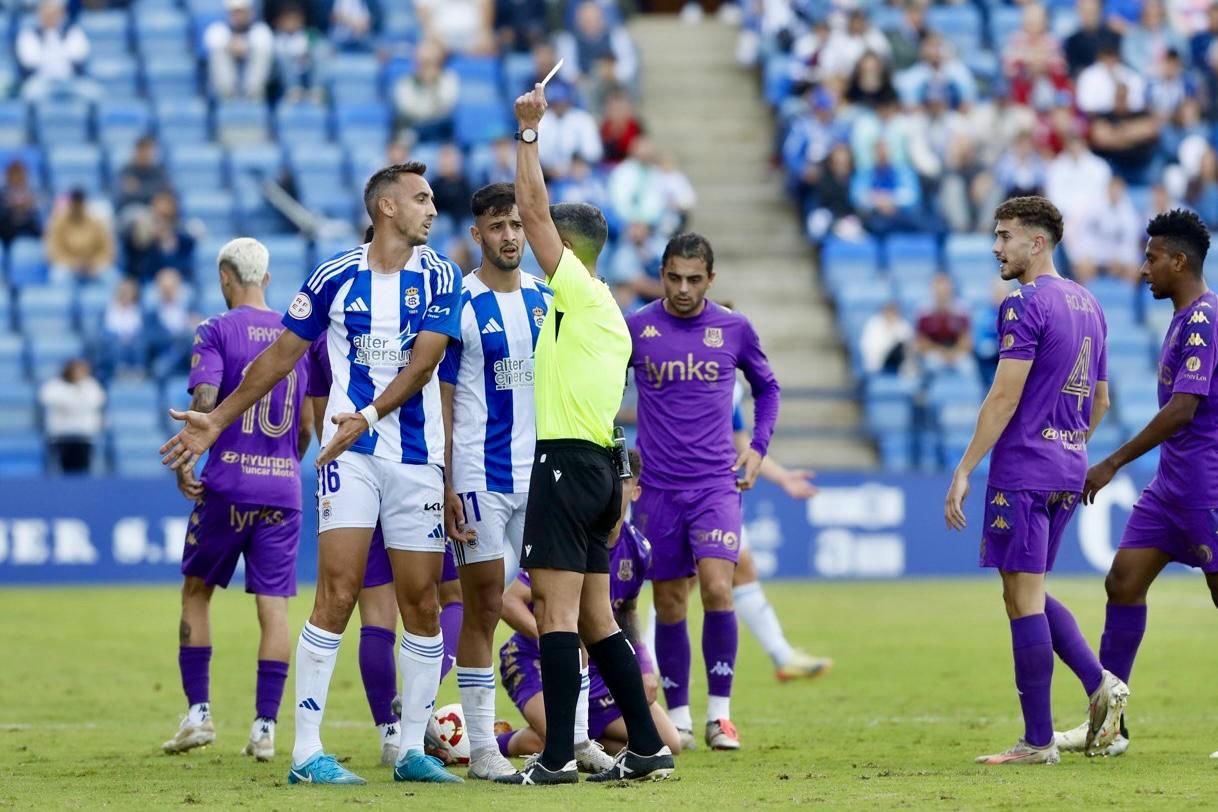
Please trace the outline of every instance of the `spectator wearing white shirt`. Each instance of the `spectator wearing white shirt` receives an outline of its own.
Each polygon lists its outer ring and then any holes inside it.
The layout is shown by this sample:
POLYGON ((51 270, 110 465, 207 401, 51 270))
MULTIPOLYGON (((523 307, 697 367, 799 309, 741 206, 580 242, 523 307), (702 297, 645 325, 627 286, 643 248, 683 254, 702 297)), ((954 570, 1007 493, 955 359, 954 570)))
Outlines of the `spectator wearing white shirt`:
POLYGON ((139 300, 139 287, 135 280, 126 277, 117 285, 113 297, 107 306, 103 316, 101 353, 103 362, 103 378, 112 374, 122 377, 142 377, 144 365, 144 350, 143 333, 144 319, 139 300))
POLYGON ((1075 223, 1086 213, 1093 201, 1103 197, 1112 174, 1109 165, 1091 152, 1080 135, 1072 134, 1067 136, 1065 149, 1049 163, 1046 173, 1045 189, 1046 195, 1060 210, 1066 222, 1067 241, 1075 223))
POLYGON ((665 214, 665 198, 661 183, 662 174, 657 165, 655 148, 650 138, 645 135, 641 135, 632 142, 628 159, 619 164, 609 175, 608 183, 611 202, 616 215, 624 222, 645 224, 649 229, 658 229, 665 214))
POLYGON ((897 303, 889 301, 880 311, 873 314, 865 322, 859 344, 864 369, 871 374, 899 374, 904 366, 909 352, 909 344, 914 336, 913 326, 903 316, 897 303))
POLYGON ((79 26, 67 24, 64 0, 42 0, 38 8, 36 26, 23 29, 16 40, 16 53, 19 64, 28 75, 22 88, 22 95, 26 100, 36 101, 51 95, 78 95, 88 97, 96 96, 96 86, 77 75, 89 54, 90 46, 87 36, 79 26))
POLYGON ((948 51, 948 47, 938 33, 928 32, 922 41, 920 61, 897 75, 895 83, 903 103, 908 107, 916 106, 928 92, 946 92, 953 110, 963 104, 971 104, 976 98, 977 92, 975 79, 966 65, 948 51))
POLYGON ((40 388, 39 400, 44 412, 46 434, 52 456, 59 470, 66 474, 84 474, 89 472, 95 443, 103 425, 103 409, 106 398, 104 390, 93 376, 90 365, 85 359, 77 358, 66 363, 60 377, 49 380, 40 388))
POLYGON ((1089 284, 1102 270, 1114 277, 1136 282, 1141 258, 1145 233, 1145 221, 1132 202, 1123 180, 1118 176, 1113 176, 1109 181, 1105 195, 1094 199, 1089 207, 1080 217, 1077 228, 1072 230, 1072 239, 1068 246, 1073 277, 1081 284, 1089 284))
POLYGON ((867 12, 861 9, 854 9, 849 13, 846 26, 833 32, 819 55, 819 62, 822 72, 822 78, 849 76, 864 53, 872 52, 877 54, 887 61, 890 56, 890 45, 883 32, 869 22, 867 12))
POLYGON ((673 153, 667 152, 661 154, 658 161, 660 176, 659 183, 664 200, 666 219, 672 220, 672 225, 667 230, 672 234, 683 232, 697 200, 696 191, 685 173, 681 170, 673 153))
POLYGON ((214 94, 223 99, 243 98, 253 100, 261 100, 265 97, 273 66, 274 50, 274 38, 271 28, 265 23, 254 18, 252 0, 224 0, 228 15, 227 20, 217 20, 207 27, 204 36, 204 45, 207 55, 210 88, 214 94))
POLYGON ((1129 111, 1142 112, 1145 102, 1145 81, 1138 72, 1121 62, 1119 46, 1115 41, 1104 41, 1099 45, 1097 61, 1078 76, 1076 95, 1079 109, 1090 115, 1111 113, 1115 107, 1118 84, 1127 88, 1129 111))
POLYGON ((455 71, 445 66, 445 53, 442 45, 436 40, 426 40, 416 49, 416 69, 414 73, 400 77, 394 91, 399 126, 410 130, 417 141, 428 142, 444 141, 451 137, 454 125, 453 117, 460 90, 460 80, 455 71))
POLYGON ((596 119, 587 111, 575 105, 575 93, 571 86, 561 81, 553 81, 547 86, 548 112, 538 128, 538 144, 540 161, 547 175, 556 178, 568 175, 570 161, 577 154, 590 164, 598 164, 603 156, 603 147, 596 119))
MULTIPOLYGON (((473 53, 494 45, 491 36, 494 20, 494 4, 489 0, 415 0, 414 7, 426 37, 438 40, 448 52, 473 53)), ((396 4, 402 0, 390 0, 396 4)))

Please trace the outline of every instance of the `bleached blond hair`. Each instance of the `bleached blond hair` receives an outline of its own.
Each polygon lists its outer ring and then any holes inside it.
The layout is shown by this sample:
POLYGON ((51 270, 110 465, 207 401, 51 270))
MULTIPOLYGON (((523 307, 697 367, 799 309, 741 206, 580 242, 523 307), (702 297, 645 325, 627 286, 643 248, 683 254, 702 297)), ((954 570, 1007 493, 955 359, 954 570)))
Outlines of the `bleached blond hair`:
POLYGON ((262 286, 267 274, 269 262, 269 251, 262 243, 252 238, 244 237, 231 240, 221 248, 217 257, 217 263, 221 266, 227 266, 229 271, 234 274, 239 284, 244 287, 262 286))

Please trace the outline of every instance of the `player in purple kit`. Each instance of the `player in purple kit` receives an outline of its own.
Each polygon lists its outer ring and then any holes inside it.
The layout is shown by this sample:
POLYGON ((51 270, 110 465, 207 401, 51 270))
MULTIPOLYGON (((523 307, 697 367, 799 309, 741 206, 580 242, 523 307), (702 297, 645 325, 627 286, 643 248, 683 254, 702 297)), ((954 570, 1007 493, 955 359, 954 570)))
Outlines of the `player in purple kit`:
MULTIPOLYGON (((292 651, 286 601, 296 593, 296 564, 300 527, 299 457, 308 446, 310 422, 304 397, 308 372, 303 360, 219 436, 198 481, 191 465, 176 469, 179 490, 196 504, 190 518, 181 568, 183 576, 179 664, 189 709, 174 738, 163 744, 165 753, 179 753, 212 743, 215 737, 209 702, 209 668, 211 653, 209 602, 216 586, 227 587, 240 557, 244 557, 246 591, 254 594, 261 633, 258 654, 255 721, 243 752, 265 762, 273 757, 275 727, 292 651)), ((217 258, 220 287, 229 310, 200 324, 196 332, 188 387, 192 396, 191 410, 207 413, 238 386, 251 362, 284 331, 278 313, 268 308, 263 294, 269 279, 267 249, 256 240, 241 237, 224 245, 217 258)))
POLYGON ((663 253, 661 273, 666 297, 641 309, 626 319, 633 343, 631 361, 638 392, 638 445, 647 465, 642 478, 643 492, 635 511, 636 523, 653 544, 652 574, 656 608, 656 658, 664 685, 669 714, 687 747, 694 741, 689 706, 690 644, 686 623, 691 576, 697 573, 705 615, 702 640, 709 694, 705 738, 712 749, 738 749, 741 745, 730 719, 730 696, 737 652, 737 621, 733 606, 733 578, 739 554, 742 518, 741 493, 754 485, 778 416, 780 390, 749 319, 705 299, 714 278, 714 257, 709 241, 696 233, 674 236, 663 253), (733 392, 737 369, 749 380, 755 401, 754 430, 750 446, 738 454, 732 435, 733 392))
MULTIPOLYGON (((1099 658, 1105 667, 1127 683, 1146 627, 1148 590, 1162 569, 1173 560, 1202 570, 1214 602, 1218 605, 1218 376, 1218 298, 1207 287, 1202 270, 1211 240, 1207 228, 1194 212, 1174 209, 1150 220, 1142 274, 1155 299, 1171 299, 1175 312, 1161 349, 1158 385, 1159 412, 1138 434, 1088 471, 1082 497, 1089 503, 1121 468, 1157 446, 1161 448, 1157 473, 1133 508, 1105 583, 1108 601, 1099 658)), ((1110 755, 1123 754, 1130 740, 1122 717, 1120 734, 1106 752, 1110 755)), ((1072 731, 1062 735, 1073 750, 1081 736, 1072 731)))
POLYGON ((963 505, 969 489, 969 476, 992 448, 979 564, 999 569, 1012 638, 1016 681, 1026 730, 1017 744, 1005 752, 976 758, 986 764, 1056 764, 1060 758, 1053 731, 1050 697, 1054 652, 1079 676, 1090 701, 1089 737, 1111 738, 1128 693, 1126 685, 1102 668, 1067 608, 1045 593, 1045 576, 1052 568, 1065 527, 1078 504, 1087 467, 1086 442, 1107 411, 1106 326, 1100 307, 1090 291, 1057 275, 1051 255, 1062 236, 1062 216, 1053 204, 1040 196, 1008 199, 996 211, 994 252, 1003 280, 1017 279, 1021 286, 1008 295, 998 311, 1000 359, 994 381, 978 415, 976 429, 952 479, 944 505, 948 528, 965 529, 963 505))

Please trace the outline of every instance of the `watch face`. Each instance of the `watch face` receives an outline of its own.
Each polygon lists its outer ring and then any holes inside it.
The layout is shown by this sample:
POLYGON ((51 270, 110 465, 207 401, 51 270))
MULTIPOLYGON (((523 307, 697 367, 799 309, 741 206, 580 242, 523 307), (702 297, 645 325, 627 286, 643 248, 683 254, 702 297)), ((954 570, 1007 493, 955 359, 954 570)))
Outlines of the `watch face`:
POLYGON ((537 131, 532 128, 525 128, 521 133, 521 140, 526 143, 532 143, 537 141, 538 135, 537 131))

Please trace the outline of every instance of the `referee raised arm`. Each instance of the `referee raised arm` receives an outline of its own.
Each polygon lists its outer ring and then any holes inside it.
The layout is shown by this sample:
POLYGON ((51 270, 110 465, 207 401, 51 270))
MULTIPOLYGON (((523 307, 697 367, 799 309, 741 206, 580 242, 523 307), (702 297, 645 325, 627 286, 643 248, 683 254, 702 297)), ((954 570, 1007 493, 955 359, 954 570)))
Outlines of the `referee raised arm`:
POLYGON ((587 204, 563 204, 550 208, 538 154, 537 130, 547 106, 541 84, 515 101, 519 125, 515 196, 526 237, 555 294, 536 343, 534 380, 538 436, 526 510, 522 564, 531 577, 538 626, 547 740, 542 755, 519 773, 495 779, 506 784, 547 784, 578 781, 573 742, 575 713, 580 687, 580 639, 622 712, 629 740, 610 770, 589 777, 593 781, 666 777, 675 767, 671 751, 663 745, 652 720, 635 653, 614 620, 609 598, 609 552, 606 540, 621 511, 621 482, 613 454, 613 421, 620 405, 631 344, 627 326, 608 287, 596 277, 595 264, 607 238, 606 220, 599 210, 587 204))

